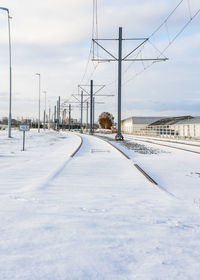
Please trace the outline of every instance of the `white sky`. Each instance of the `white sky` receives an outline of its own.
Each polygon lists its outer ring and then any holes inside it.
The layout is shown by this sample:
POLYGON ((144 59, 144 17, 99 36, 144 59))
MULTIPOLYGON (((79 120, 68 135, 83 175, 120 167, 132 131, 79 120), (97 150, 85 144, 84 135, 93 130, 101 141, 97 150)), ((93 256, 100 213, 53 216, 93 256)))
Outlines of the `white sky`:
MULTIPOLYGON (((9 8, 12 19, 11 30, 12 34, 13 80, 13 117, 37 117, 38 107, 38 79, 35 75, 36 71, 42 74, 42 91, 47 91, 47 103, 53 107, 59 94, 62 100, 69 98, 72 93, 77 93, 77 86, 80 82, 84 72, 88 57, 91 41, 92 19, 92 0, 61 0, 57 1, 49 0, 40 1, 20 0, 1 0, 0 6, 9 8)), ((169 61, 155 64, 139 76, 123 86, 123 99, 122 114, 124 118, 133 115, 180 115, 185 114, 200 115, 199 75, 200 59, 200 33, 198 28, 200 21, 199 14, 165 53, 169 61)), ((116 0, 98 0, 98 18, 99 38, 117 38, 119 25, 123 27, 124 37, 148 37, 164 20, 179 2, 172 0, 126 0, 122 1, 116 0)), ((7 20, 5 12, 0 11, 0 117, 8 115, 9 74, 8 69, 7 20)), ((185 1, 166 25, 159 31, 153 39, 157 47, 161 48, 168 44, 168 35, 171 39, 189 18, 188 0, 185 1)), ((94 69, 91 62, 83 83, 88 83, 89 79, 93 78, 95 84, 108 84, 116 80, 117 74, 117 62, 99 64, 93 76, 90 76, 94 69)), ((116 116, 117 104, 117 96, 106 98, 104 105, 96 105, 97 112, 96 117, 103 111, 108 111, 116 116)), ((142 69, 142 64, 138 62, 131 66, 123 76, 123 81, 132 78, 136 72, 142 69)), ((190 0, 191 5, 190 9, 192 14, 200 8, 199 0, 190 0)), ((116 82, 105 88, 104 93, 116 93, 117 86, 116 82)), ((106 41, 105 45, 112 53, 117 53, 117 45, 106 41)), ((133 48, 135 44, 124 43, 124 54, 133 48)), ((146 53, 149 58, 158 54, 149 47, 146 53)), ((129 66, 129 62, 124 62, 123 71, 129 66)), ((72 115, 78 118, 79 112, 74 110, 72 115)), ((41 109, 44 109, 44 94, 42 94, 42 102, 41 109)))

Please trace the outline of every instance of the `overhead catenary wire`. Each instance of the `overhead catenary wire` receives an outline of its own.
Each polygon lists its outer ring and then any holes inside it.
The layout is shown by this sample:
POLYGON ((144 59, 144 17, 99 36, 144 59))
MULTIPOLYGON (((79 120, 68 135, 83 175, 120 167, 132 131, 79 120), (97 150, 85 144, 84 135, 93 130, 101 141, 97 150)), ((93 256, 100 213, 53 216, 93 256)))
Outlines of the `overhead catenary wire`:
MULTIPOLYGON (((142 49, 143 49, 145 45, 146 45, 150 38, 154 36, 162 27, 167 21, 175 12, 179 7, 185 0, 181 0, 177 5, 170 13, 164 21, 154 30, 148 38, 148 39, 142 47, 142 49)), ((127 68, 123 71, 123 75, 128 72, 128 71, 134 63, 135 62, 133 62, 129 64, 127 68)), ((144 68, 142 71, 141 71, 136 74, 132 79, 133 79, 140 74, 149 67, 144 68)), ((109 86, 116 83, 117 81, 117 79, 113 80, 115 81, 110 82, 107 86, 109 86)), ((136 56, 137 58, 141 53, 141 48, 136 56)), ((157 47, 154 46, 154 48, 156 48, 160 53, 161 55, 161 51, 159 51, 157 47)), ((130 78, 129 80, 124 83, 123 84, 123 85, 131 80, 130 78)), ((152 62, 151 64, 152 66, 154 62, 152 62)), ((93 0, 94 3, 95 0, 93 0)), ((152 41, 151 43, 153 44, 152 41)))
MULTIPOLYGON (((88 58, 85 65, 85 70, 84 68, 83 74, 79 82, 79 84, 81 84, 87 79, 88 82, 93 76, 98 66, 98 63, 94 63, 91 59, 92 58, 93 46, 92 40, 90 40, 91 44, 90 45, 89 51, 88 58), (92 65, 92 72, 88 74, 90 66, 92 65), (89 78, 86 77, 88 76, 89 74, 89 78)), ((93 0, 92 13, 92 26, 91 35, 91 39, 95 37, 98 37, 98 9, 97 0, 93 0)), ((71 95, 72 97, 72 94, 71 95)))
MULTIPOLYGON (((139 51, 135 54, 136 59, 138 56, 142 57, 144 49, 149 43, 158 53, 158 58, 165 55, 166 50, 169 48, 185 29, 194 18, 199 14, 200 10, 199 8, 192 16, 191 8, 191 4, 190 0, 185 0, 181 0, 169 14, 166 18, 150 35, 144 45, 140 47, 139 51), (171 37, 168 26, 168 21, 180 7, 185 1, 187 1, 187 5, 188 9, 189 19, 175 35, 171 37), (160 50, 156 45, 153 40, 153 38, 160 30, 164 25, 167 33, 168 42, 164 49, 160 50)), ((91 59, 94 54, 93 52, 97 52, 95 55, 99 56, 98 45, 94 49, 93 43, 91 43, 88 58, 86 65, 80 84, 87 80, 87 82, 93 77, 100 63, 94 63, 91 59), (94 69, 91 69, 89 74, 89 68, 91 61, 94 69)), ((92 38, 98 39, 98 5, 97 0, 93 0, 93 5, 92 28, 92 38)), ((146 70, 152 66, 156 62, 154 61, 148 64, 146 63, 142 63, 142 70, 137 71, 134 75, 122 84, 125 85, 131 81, 136 77, 140 75, 146 70)), ((124 76, 130 69, 135 64, 134 62, 129 64, 127 68, 122 72, 124 76)), ((105 85, 109 87, 117 83, 117 78, 115 80, 105 85)))
MULTIPOLYGON (((98 7, 97 0, 93 0, 92 18, 92 32, 91 36, 93 40, 94 37, 98 38, 98 7)), ((93 67, 92 73, 97 70, 98 64, 91 61, 92 54, 94 51, 92 40, 91 41, 89 52, 88 58, 86 64, 85 69, 83 73, 82 77, 79 83, 80 84, 82 84, 86 77, 87 76, 90 63, 92 63, 93 67)), ((90 76, 92 75, 91 73, 90 76)))
MULTIPOLYGON (((192 16, 191 9, 191 5, 190 0, 181 0, 170 13, 165 19, 150 35, 145 43, 139 50, 135 57, 137 58, 139 55, 142 56, 142 53, 145 47, 149 44, 158 52, 158 54, 157 58, 159 58, 162 56, 166 57, 165 54, 166 51, 174 42, 186 28, 195 17, 199 14, 200 10, 199 8, 192 16), (189 14, 189 19, 185 25, 172 37, 171 38, 168 26, 168 22, 169 20, 185 1, 187 1, 187 5, 189 14), (166 47, 165 45, 165 48, 161 50, 157 47, 153 41, 153 38, 160 30, 164 25, 167 33, 168 43, 166 47)), ((123 85, 125 85, 141 74, 146 70, 150 68, 157 61, 154 61, 150 63, 145 65, 145 64, 141 62, 142 67, 143 69, 138 71, 130 78, 123 83, 123 85)), ((126 68, 123 72, 124 76, 132 66, 137 64, 135 62, 131 62, 126 68)), ((111 86, 117 82, 117 79, 113 80, 115 81, 110 82, 107 86, 111 86)))
MULTIPOLYGON (((148 38, 148 43, 150 43, 159 53, 158 58, 164 55, 166 51, 174 42, 186 28, 195 17, 200 13, 200 9, 198 9, 192 16, 191 11, 191 5, 189 1, 190 0, 181 0, 178 4, 173 10, 167 17, 151 34, 148 38), (181 5, 184 1, 187 1, 188 5, 189 15, 190 15, 189 19, 181 28, 171 39, 170 37, 169 30, 167 24, 167 22, 170 18, 181 5), (152 37, 156 35, 156 34, 165 24, 167 31, 168 43, 164 48, 163 50, 159 50, 152 41, 152 37)), ((128 83, 134 79, 136 77, 140 75, 146 70, 152 66, 155 62, 155 61, 144 67, 145 68, 139 71, 133 76, 124 82, 123 85, 127 84, 128 83)), ((134 63, 131 63, 128 67, 130 68, 134 63)), ((127 68, 124 72, 126 73, 127 72, 127 68)))
POLYGON ((149 39, 155 35, 162 27, 168 20, 175 12, 179 7, 185 0, 181 0, 177 5, 170 13, 162 23, 153 31, 149 37, 149 39))

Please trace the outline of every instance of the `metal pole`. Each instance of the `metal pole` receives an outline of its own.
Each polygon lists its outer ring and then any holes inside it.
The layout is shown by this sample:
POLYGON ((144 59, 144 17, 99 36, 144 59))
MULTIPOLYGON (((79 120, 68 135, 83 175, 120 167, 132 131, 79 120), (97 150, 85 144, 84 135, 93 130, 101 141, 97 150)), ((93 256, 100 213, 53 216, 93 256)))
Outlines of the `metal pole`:
POLYGON ((25 131, 23 131, 23 151, 25 151, 25 131))
POLYGON ((87 105, 86 110, 87 108, 86 115, 86 125, 88 130, 88 102, 86 103, 87 105))
POLYGON ((93 123, 92 121, 93 132, 94 134, 94 129, 95 115, 95 97, 93 97, 93 123))
POLYGON ((45 111, 44 109, 43 118, 43 128, 44 130, 45 120, 45 111))
POLYGON ((9 60, 10 68, 9 66, 10 70, 10 86, 9 103, 9 112, 8 129, 8 137, 11 138, 11 133, 12 117, 12 112, 11 114, 12 106, 12 69, 11 62, 12 64, 11 49, 11 41, 10 22, 10 18, 11 18, 9 14, 9 10, 8 12, 8 20, 9 36, 9 60))
POLYGON ((52 111, 51 115, 51 119, 50 128, 54 129, 54 113, 52 111))
POLYGON ((59 109, 58 99, 57 101, 57 112, 56 121, 57 119, 56 124, 56 128, 58 131, 59 122, 58 118, 59 112, 58 113, 59 109))
POLYGON ((38 108, 39 106, 38 111, 38 133, 40 133, 40 100, 41 86, 41 75, 38 73, 35 74, 38 76, 39 82, 39 97, 38 108))
POLYGON ((81 91, 81 125, 80 132, 83 133, 83 91, 81 91))
POLYGON ((122 79, 122 27, 119 27, 119 39, 118 62, 118 131, 116 137, 115 135, 115 139, 120 141, 123 140, 123 137, 121 133, 121 97, 122 79))
POLYGON ((68 128, 70 132, 71 120, 71 104, 69 104, 69 119, 68 128))
POLYGON ((12 109, 12 61, 11 44, 11 37, 10 24, 10 20, 11 18, 9 13, 9 9, 2 7, 0 7, 0 9, 7 12, 8 18, 8 28, 9 46, 9 78, 10 76, 9 81, 9 109, 8 126, 8 137, 11 138, 11 133, 12 115, 11 111, 12 109))
POLYGON ((56 106, 54 106, 54 131, 56 128, 56 106))
POLYGON ((49 111, 48 124, 48 130, 50 130, 50 122, 51 114, 51 110, 49 106, 49 111))
POLYGON ((58 124, 57 128, 59 131, 60 127, 60 96, 58 97, 57 106, 57 114, 58 124))
POLYGON ((46 91, 42 92, 45 94, 45 108, 44 113, 45 111, 44 116, 44 129, 45 131, 46 119, 46 91))
POLYGON ((64 119, 64 109, 62 112, 62 116, 61 123, 62 129, 63 131, 64 119))
POLYGON ((93 107, 93 80, 91 80, 90 87, 90 133, 92 136, 93 132, 93 128, 92 124, 93 112, 92 113, 93 109, 92 111, 93 107))
POLYGON ((66 118, 66 109, 64 109, 63 112, 63 116, 62 127, 63 125, 62 129, 64 129, 66 118))

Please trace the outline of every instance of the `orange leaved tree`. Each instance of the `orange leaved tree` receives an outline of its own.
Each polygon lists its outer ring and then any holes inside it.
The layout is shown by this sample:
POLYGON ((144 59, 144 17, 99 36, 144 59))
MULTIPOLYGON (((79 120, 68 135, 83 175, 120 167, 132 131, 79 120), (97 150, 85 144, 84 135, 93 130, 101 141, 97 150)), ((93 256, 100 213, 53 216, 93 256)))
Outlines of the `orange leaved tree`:
POLYGON ((99 119, 99 123, 101 127, 101 128, 106 129, 111 129, 112 125, 113 125, 114 119, 113 115, 108 112, 104 112, 100 114, 99 119))

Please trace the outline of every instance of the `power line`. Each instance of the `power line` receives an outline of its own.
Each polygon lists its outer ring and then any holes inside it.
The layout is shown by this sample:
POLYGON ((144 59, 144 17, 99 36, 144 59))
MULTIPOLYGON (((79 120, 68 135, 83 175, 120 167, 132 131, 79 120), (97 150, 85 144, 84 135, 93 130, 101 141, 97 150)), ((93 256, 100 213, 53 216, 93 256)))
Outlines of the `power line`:
POLYGON ((157 33, 161 28, 168 20, 175 12, 179 7, 185 0, 181 0, 178 4, 171 12, 163 22, 155 29, 149 37, 149 40, 153 35, 154 37, 155 33, 157 33))
MULTIPOLYGON (((181 0, 165 19, 151 34, 148 38, 148 39, 145 43, 139 50, 139 51, 135 56, 136 59, 138 56, 142 56, 142 52, 143 52, 146 46, 147 48, 149 43, 158 53, 158 58, 162 56, 166 56, 164 54, 166 51, 174 42, 186 28, 195 17, 199 14, 200 10, 200 9, 192 15, 191 11, 191 7, 190 0, 181 0), (168 21, 185 1, 187 1, 187 5, 189 14, 189 19, 183 27, 172 37, 170 37, 170 34, 168 26, 168 21), (161 50, 153 43, 152 39, 159 31, 163 26, 165 26, 167 34, 168 39, 168 43, 163 50, 161 50)), ((123 84, 124 85, 131 81, 132 80, 136 77, 140 75, 146 70, 152 66, 155 62, 153 62, 145 66, 143 61, 142 63, 143 69, 139 71, 131 78, 125 81, 123 84)), ((131 62, 123 72, 123 75, 127 73, 130 68, 134 65, 135 65, 135 62, 131 62)), ((107 85, 108 86, 109 86, 115 83, 116 83, 117 79, 116 79, 107 85)))
POLYGON ((80 84, 82 83, 85 78, 86 75, 88 70, 89 64, 91 60, 92 48, 92 44, 91 44, 89 53, 88 58, 84 72, 84 73, 81 79, 80 84))
MULTIPOLYGON (((97 0, 93 0, 93 4, 92 19, 92 32, 91 36, 93 40, 94 37, 98 37, 98 9, 97 0)), ((89 67, 91 60, 93 48, 92 45, 93 47, 92 41, 91 43, 89 53, 85 69, 83 73, 83 75, 81 79, 79 84, 82 84, 88 72, 89 67)), ((95 65, 93 61, 92 64, 94 68, 92 74, 95 71, 98 65, 98 64, 95 65)))
MULTIPOLYGON (((189 0, 183 0, 178 3, 178 4, 168 16, 154 31, 148 38, 148 43, 150 43, 159 53, 158 58, 162 56, 163 56, 166 51, 174 42, 186 28, 195 17, 199 14, 200 10, 199 8, 192 16, 191 11, 191 6, 189 0), (187 1, 190 18, 189 19, 179 31, 171 38, 170 37, 169 28, 168 30, 167 22, 170 18, 180 6, 184 1, 187 1), (168 43, 162 51, 158 49, 154 43, 153 43, 151 39, 164 25, 166 26, 168 39, 168 43)), ((148 65, 144 66, 143 69, 138 72, 131 78, 125 81, 123 84, 124 85, 128 83, 136 77, 143 73, 146 70, 152 66, 155 62, 153 62, 148 65)), ((126 68, 129 68, 134 64, 132 63, 126 68)), ((123 72, 127 73, 127 69, 123 72)))

